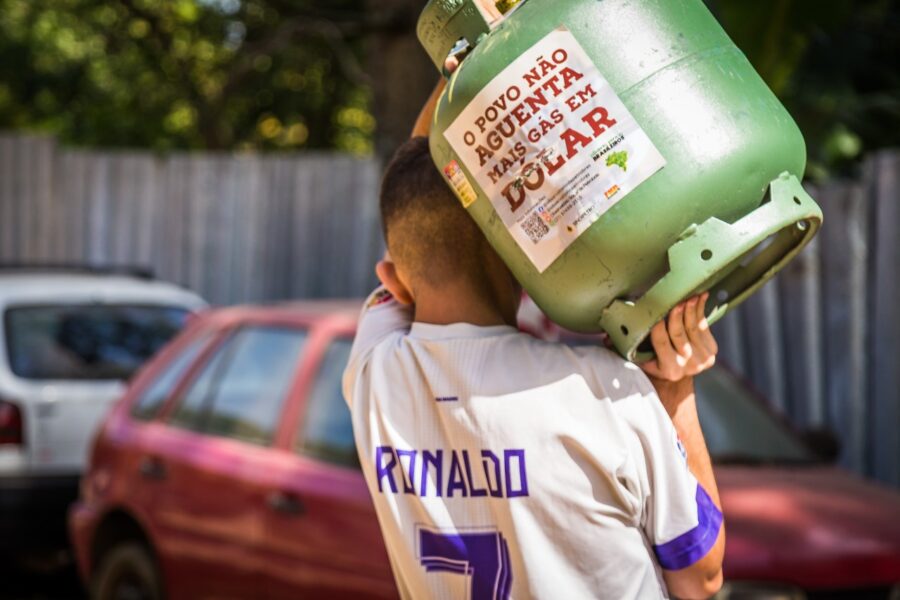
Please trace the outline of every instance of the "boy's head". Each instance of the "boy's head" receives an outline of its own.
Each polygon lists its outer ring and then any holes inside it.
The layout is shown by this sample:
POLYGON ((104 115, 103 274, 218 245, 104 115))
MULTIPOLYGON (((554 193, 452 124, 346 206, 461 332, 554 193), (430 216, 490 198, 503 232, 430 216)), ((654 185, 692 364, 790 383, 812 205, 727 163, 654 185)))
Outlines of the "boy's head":
MULTIPOLYGON (((499 294, 504 296, 511 280, 513 288, 517 285, 476 224, 450 189, 430 158, 427 137, 414 137, 403 144, 397 151, 386 169, 381 186, 380 203, 383 230, 391 262, 389 266, 409 294, 409 299, 391 289, 399 299, 414 302, 432 297, 434 292, 445 295, 455 290, 464 290, 468 296, 478 296, 482 301, 506 303, 505 299, 497 299, 498 287, 504 288, 499 294)), ((379 276, 386 285, 384 267, 379 266, 379 276)))
POLYGON ((400 146, 386 169, 381 185, 380 202, 383 230, 387 246, 392 259, 411 280, 437 287, 452 279, 476 273, 480 269, 485 240, 476 223, 471 219, 447 185, 430 157, 427 138, 416 136, 400 146))

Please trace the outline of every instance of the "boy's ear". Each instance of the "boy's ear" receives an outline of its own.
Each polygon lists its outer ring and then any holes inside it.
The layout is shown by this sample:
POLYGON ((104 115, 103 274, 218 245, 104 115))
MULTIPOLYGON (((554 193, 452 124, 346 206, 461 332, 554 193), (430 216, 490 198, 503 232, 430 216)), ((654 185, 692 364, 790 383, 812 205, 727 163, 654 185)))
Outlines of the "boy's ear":
POLYGON ((402 281, 397 271, 395 263, 387 259, 379 261, 376 265, 376 273, 378 278, 384 286, 400 304, 410 305, 414 304, 414 299, 412 294, 408 287, 402 281))

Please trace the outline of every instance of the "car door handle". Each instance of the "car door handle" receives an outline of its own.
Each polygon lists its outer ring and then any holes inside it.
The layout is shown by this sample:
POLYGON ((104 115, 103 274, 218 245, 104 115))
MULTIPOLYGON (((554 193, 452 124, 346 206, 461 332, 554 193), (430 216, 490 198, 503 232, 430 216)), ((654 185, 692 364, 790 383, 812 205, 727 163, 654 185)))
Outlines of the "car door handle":
POLYGON ((305 511, 305 507, 299 498, 293 494, 287 493, 280 491, 274 491, 267 496, 267 504, 272 510, 282 514, 294 516, 302 515, 305 511))
POLYGON ((139 472, 143 478, 153 480, 162 480, 166 478, 166 469, 164 464, 158 457, 144 456, 139 463, 139 472))

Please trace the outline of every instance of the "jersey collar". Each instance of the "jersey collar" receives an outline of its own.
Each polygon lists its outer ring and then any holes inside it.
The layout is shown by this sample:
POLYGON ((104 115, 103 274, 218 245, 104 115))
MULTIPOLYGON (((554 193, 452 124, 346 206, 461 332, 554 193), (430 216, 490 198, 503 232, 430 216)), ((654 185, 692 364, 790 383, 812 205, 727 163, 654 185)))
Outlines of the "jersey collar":
POLYGON ((439 325, 417 322, 413 322, 408 336, 416 339, 433 340, 476 338, 484 338, 518 333, 517 329, 509 325, 479 326, 463 322, 446 325, 439 325))

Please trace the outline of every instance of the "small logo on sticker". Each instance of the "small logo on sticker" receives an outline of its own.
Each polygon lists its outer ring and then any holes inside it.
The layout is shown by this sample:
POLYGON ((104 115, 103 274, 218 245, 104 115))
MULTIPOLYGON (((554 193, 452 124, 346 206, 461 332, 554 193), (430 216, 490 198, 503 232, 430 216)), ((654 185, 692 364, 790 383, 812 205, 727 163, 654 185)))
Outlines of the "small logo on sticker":
POLYGON ((607 199, 609 199, 620 191, 620 189, 618 185, 614 185, 607 190, 606 190, 604 194, 607 199))
POLYGON ((606 159, 606 166, 610 167, 614 165, 619 166, 623 172, 627 172, 628 151, 611 152, 606 159))
POLYGON ((543 205, 539 205, 536 209, 537 214, 538 213, 545 223, 551 226, 555 225, 558 221, 558 218, 554 218, 545 208, 543 205))

